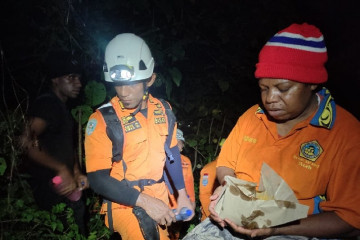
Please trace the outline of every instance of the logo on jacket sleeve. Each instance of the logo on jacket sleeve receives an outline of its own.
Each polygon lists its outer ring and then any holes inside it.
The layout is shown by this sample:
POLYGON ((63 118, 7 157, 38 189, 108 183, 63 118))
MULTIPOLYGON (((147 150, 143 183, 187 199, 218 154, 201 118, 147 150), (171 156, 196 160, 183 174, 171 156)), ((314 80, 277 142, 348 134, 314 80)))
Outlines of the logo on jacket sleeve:
POLYGON ((319 143, 315 140, 313 141, 312 141, 301 144, 300 151, 299 155, 304 158, 310 161, 315 162, 319 157, 322 154, 323 150, 319 143))
POLYGON ((88 122, 86 129, 86 133, 87 135, 91 135, 95 129, 95 128, 97 124, 97 120, 95 119, 90 119, 88 122))
POLYGON ((209 178, 208 173, 205 173, 203 176, 202 180, 202 184, 203 186, 207 186, 209 182, 208 181, 208 176, 209 178))

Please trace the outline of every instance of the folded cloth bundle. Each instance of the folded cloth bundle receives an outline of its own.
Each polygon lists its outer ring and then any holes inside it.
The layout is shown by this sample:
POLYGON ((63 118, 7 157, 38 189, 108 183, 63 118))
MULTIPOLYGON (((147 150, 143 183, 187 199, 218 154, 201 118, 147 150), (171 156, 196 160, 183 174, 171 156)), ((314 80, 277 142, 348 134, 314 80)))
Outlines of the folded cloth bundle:
POLYGON ((292 190, 282 178, 264 162, 261 171, 261 178, 258 190, 256 183, 246 181, 229 176, 225 177, 226 184, 224 187, 217 204, 215 210, 222 219, 228 218, 239 226, 243 226, 250 229, 271 227, 307 217, 309 207, 305 205, 299 204, 292 190))

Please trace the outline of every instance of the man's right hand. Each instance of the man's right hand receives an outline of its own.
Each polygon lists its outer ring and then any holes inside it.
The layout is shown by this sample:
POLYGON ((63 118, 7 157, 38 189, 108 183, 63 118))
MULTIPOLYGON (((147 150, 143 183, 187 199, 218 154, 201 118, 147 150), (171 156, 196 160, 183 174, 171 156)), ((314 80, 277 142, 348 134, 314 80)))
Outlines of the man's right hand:
POLYGON ((136 206, 142 207, 152 219, 153 219, 160 225, 165 225, 169 226, 174 222, 176 221, 175 215, 171 209, 162 201, 143 193, 141 193, 138 198, 136 202, 136 206))
POLYGON ((215 189, 215 190, 213 194, 210 198, 211 201, 209 207, 210 216, 209 217, 219 224, 223 228, 227 225, 225 221, 219 217, 219 216, 215 211, 215 207, 218 201, 224 185, 226 184, 225 180, 225 176, 229 176, 236 177, 234 170, 230 168, 222 166, 218 166, 216 169, 216 175, 218 180, 221 185, 215 189))
POLYGON ((222 219, 220 217, 216 211, 215 212, 215 207, 219 199, 220 193, 222 192, 223 186, 220 186, 216 188, 212 196, 210 196, 210 199, 211 201, 209 205, 209 209, 210 215, 209 217, 216 222, 222 227, 224 228, 226 226, 226 222, 222 219))

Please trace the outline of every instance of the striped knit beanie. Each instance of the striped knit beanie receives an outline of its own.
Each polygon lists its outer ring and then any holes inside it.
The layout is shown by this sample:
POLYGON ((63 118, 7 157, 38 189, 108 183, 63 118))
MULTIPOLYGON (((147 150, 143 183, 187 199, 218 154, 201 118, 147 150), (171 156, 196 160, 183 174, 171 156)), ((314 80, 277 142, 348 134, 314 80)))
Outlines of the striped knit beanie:
POLYGON ((259 61, 256 65, 255 78, 268 78, 285 79, 305 83, 319 84, 327 81, 328 76, 324 65, 327 60, 327 50, 325 45, 323 36, 319 29, 315 26, 305 23, 301 24, 293 24, 274 35, 263 47, 259 54, 259 61))

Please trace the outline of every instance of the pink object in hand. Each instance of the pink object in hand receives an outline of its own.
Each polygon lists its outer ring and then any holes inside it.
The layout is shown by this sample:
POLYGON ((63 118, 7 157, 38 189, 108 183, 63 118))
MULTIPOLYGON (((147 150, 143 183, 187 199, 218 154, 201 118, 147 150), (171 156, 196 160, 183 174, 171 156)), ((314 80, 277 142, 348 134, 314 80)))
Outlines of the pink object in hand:
POLYGON ((52 182, 55 186, 56 184, 56 186, 61 184, 62 182, 62 178, 59 176, 55 176, 54 178, 53 176, 52 182))
MULTIPOLYGON (((82 191, 78 188, 76 189, 68 195, 66 196, 69 200, 73 201, 77 201, 81 198, 82 194, 82 191)), ((56 190, 62 188, 62 182, 63 182, 61 177, 59 176, 55 176, 52 180, 52 182, 56 190)))

